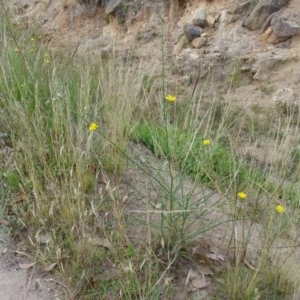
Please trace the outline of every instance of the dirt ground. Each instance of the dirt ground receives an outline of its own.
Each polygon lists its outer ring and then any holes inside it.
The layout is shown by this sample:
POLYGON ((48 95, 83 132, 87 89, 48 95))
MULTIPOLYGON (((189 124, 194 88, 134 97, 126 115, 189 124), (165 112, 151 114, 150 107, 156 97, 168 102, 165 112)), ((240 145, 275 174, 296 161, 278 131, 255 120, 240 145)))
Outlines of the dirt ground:
POLYGON ((66 299, 65 296, 68 288, 50 274, 46 272, 43 272, 35 267, 34 259, 28 256, 27 252, 22 252, 17 245, 12 242, 9 236, 2 231, 0 231, 0 299, 7 300, 59 300, 66 299))

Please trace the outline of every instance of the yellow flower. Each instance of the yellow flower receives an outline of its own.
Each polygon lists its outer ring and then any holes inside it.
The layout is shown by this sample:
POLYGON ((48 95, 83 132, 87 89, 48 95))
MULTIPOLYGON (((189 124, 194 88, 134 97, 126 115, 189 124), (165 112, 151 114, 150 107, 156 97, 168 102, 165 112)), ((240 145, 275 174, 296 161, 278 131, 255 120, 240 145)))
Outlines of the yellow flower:
POLYGON ((51 61, 48 59, 46 59, 45 62, 46 64, 50 64, 51 61))
POLYGON ((247 194, 243 192, 239 192, 237 195, 239 199, 243 200, 246 199, 247 195, 247 194))
POLYGON ((170 95, 166 96, 165 99, 169 102, 174 102, 176 100, 176 96, 170 95))
POLYGON ((90 123, 89 127, 89 131, 93 131, 97 130, 99 126, 94 122, 90 123))
POLYGON ((285 212, 285 208, 281 205, 276 205, 276 211, 281 214, 285 212))
POLYGON ((14 51, 18 53, 20 52, 20 49, 19 48, 15 48, 14 51))
POLYGON ((31 37, 31 41, 34 42, 35 40, 35 38, 33 37, 31 37))
POLYGON ((211 145, 211 140, 207 139, 204 139, 202 142, 203 145, 207 146, 211 145))

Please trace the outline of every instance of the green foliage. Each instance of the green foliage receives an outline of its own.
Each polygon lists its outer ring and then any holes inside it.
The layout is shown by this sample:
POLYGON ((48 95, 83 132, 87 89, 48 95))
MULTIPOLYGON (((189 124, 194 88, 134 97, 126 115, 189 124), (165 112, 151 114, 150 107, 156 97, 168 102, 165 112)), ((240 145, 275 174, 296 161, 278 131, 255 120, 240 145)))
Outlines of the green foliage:
POLYGON ((21 181, 20 178, 19 174, 15 169, 7 174, 5 174, 5 178, 10 187, 11 188, 17 190, 20 188, 21 181))
POLYGON ((233 180, 235 185, 242 189, 246 188, 249 184, 249 179, 255 183, 262 184, 265 180, 264 175, 258 170, 253 169, 251 166, 244 162, 239 161, 230 151, 228 147, 217 142, 213 141, 211 145, 203 145, 204 137, 199 134, 195 136, 194 133, 187 130, 184 131, 179 129, 171 128, 167 131, 164 127, 154 125, 147 123, 142 123, 136 126, 131 136, 133 140, 144 144, 157 155, 171 161, 184 173, 193 177, 199 182, 208 186, 216 188, 224 191, 232 184, 233 180))

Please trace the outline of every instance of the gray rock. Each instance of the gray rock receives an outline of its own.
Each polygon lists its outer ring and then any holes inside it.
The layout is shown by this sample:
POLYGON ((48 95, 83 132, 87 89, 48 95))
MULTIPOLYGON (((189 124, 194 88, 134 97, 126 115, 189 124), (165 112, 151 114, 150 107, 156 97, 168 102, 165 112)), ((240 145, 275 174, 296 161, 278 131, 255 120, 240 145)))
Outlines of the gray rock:
POLYGON ((272 18, 271 23, 273 29, 273 33, 279 38, 283 38, 286 39, 300 33, 300 26, 297 25, 297 24, 290 22, 282 17, 278 15, 276 15, 272 18))
POLYGON ((105 7, 105 13, 108 15, 114 12, 117 7, 124 1, 122 0, 111 0, 109 1, 108 1, 105 7))
POLYGON ((274 16, 280 12, 275 12, 268 16, 261 26, 260 29, 260 33, 264 33, 271 25, 271 21, 274 16))
POLYGON ((283 7, 283 6, 287 5, 290 0, 261 0, 254 8, 253 10, 244 22, 243 25, 249 29, 252 30, 256 30, 260 28, 268 17, 273 13, 277 11, 283 7))
POLYGON ((201 28, 205 27, 206 11, 205 7, 204 9, 202 9, 198 10, 195 16, 195 17, 192 22, 196 26, 203 27, 201 28))
POLYGON ((203 29, 201 27, 193 25, 194 24, 187 23, 186 25, 185 23, 183 30, 184 28, 184 33, 190 43, 194 38, 200 37, 203 32, 203 29))

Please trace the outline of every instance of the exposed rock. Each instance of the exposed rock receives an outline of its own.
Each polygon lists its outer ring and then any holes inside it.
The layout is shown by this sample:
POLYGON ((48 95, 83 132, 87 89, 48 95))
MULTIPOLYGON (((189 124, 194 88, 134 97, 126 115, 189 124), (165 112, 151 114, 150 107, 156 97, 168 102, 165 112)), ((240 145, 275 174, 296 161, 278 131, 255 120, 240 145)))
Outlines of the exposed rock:
POLYGON ((124 1, 122 0, 111 0, 106 4, 105 9, 105 13, 108 15, 114 12, 119 5, 124 1))
POLYGON ((297 100, 297 96, 293 89, 289 88, 284 88, 277 90, 274 94, 272 98, 273 105, 276 107, 277 112, 287 114, 285 113, 292 112, 298 112, 299 110, 299 103, 297 100))
MULTIPOLYGON (((201 57, 201 53, 200 55, 199 50, 187 48, 182 50, 180 54, 176 59, 176 63, 182 74, 186 74, 192 77, 194 76, 192 75, 198 74, 199 68, 199 66, 202 62, 201 57)), ((191 81, 193 81, 192 78, 191 81)))
POLYGON ((278 38, 282 38, 286 39, 300 33, 300 26, 297 25, 297 24, 290 22, 282 17, 278 15, 276 15, 272 18, 271 23, 274 33, 278 38))
POLYGON ((273 33, 273 29, 272 26, 269 26, 267 30, 264 32, 262 36, 262 40, 267 41, 265 42, 270 42, 270 38, 271 38, 273 33))
POLYGON ((288 3, 291 0, 261 0, 255 7, 253 10, 244 22, 243 25, 249 29, 252 30, 256 30, 260 28, 268 17, 268 16, 277 11, 288 3))
POLYGON ((199 49, 197 48, 201 48, 204 44, 205 46, 206 41, 206 37, 197 37, 199 38, 195 38, 192 42, 192 45, 193 47, 199 49))
POLYGON ((174 46, 173 53, 176 56, 178 56, 184 48, 185 46, 188 42, 185 36, 182 36, 178 41, 176 45, 174 46))
POLYGON ((271 21, 274 16, 280 12, 275 12, 268 16, 261 26, 260 28, 260 32, 263 33, 271 26, 271 21))
POLYGON ((246 55, 244 58, 245 63, 250 63, 248 69, 245 65, 240 68, 245 71, 249 71, 253 74, 253 78, 259 80, 266 80, 270 78, 271 70, 275 67, 279 65, 289 61, 296 60, 298 56, 295 51, 291 50, 281 49, 272 49, 274 50, 269 52, 257 53, 254 57, 252 53, 247 57, 246 55))
POLYGON ((220 15, 219 20, 218 19, 220 26, 219 24, 219 29, 223 28, 227 25, 233 21, 233 19, 231 15, 229 15, 227 10, 223 10, 220 15))
POLYGON ((205 27, 206 12, 206 8, 204 8, 199 10, 198 10, 195 16, 195 17, 192 22, 196 26, 203 27, 201 28, 205 27))
POLYGON ((209 15, 207 15, 205 20, 206 24, 210 27, 213 27, 216 21, 216 20, 213 16, 209 15))
MULTIPOLYGON (((283 17, 275 13, 271 15, 268 19, 272 17, 267 23, 269 23, 269 27, 264 32, 262 36, 262 39, 269 43, 274 44, 278 44, 276 43, 282 42, 295 35, 300 33, 300 26, 292 22, 290 22, 283 17)), ((262 26, 265 27, 265 24, 262 26)))
POLYGON ((194 38, 200 37, 203 32, 203 29, 201 27, 193 25, 193 24, 188 23, 184 25, 184 33, 190 43, 194 38))
POLYGON ((242 14, 246 12, 250 7, 252 2, 252 0, 247 0, 241 3, 239 1, 237 4, 231 5, 231 7, 229 9, 229 13, 234 14, 242 14))

